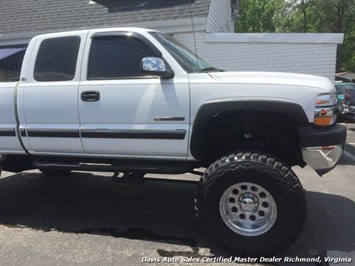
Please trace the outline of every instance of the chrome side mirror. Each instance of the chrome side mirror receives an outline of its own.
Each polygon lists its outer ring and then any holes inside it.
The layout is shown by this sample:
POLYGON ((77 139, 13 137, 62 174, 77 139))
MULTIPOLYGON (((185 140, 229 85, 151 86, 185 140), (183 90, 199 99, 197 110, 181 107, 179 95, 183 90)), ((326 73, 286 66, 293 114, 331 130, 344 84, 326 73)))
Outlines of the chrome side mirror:
POLYGON ((141 64, 141 70, 143 74, 150 75, 158 76, 163 79, 169 79, 174 77, 174 73, 172 69, 168 66, 165 63, 161 58, 155 57, 146 57, 142 59, 141 64))

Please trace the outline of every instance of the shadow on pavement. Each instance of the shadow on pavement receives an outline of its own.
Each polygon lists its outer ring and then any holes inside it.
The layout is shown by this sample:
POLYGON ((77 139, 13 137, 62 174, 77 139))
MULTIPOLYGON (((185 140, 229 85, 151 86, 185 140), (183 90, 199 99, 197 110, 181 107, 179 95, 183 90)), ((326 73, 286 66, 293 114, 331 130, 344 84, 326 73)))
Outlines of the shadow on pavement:
MULTIPOLYGON (((341 165, 346 165, 355 166, 355 161, 344 154, 343 155, 339 161, 338 164, 341 165)), ((351 151, 354 153, 350 153, 355 156, 355 151, 351 151)), ((346 149, 347 152, 350 152, 349 149, 346 149)), ((345 145, 348 146, 348 144, 345 145)))
POLYGON ((308 214, 304 229, 299 239, 290 249, 285 252, 284 256, 301 256, 308 257, 315 256, 315 254, 323 254, 327 251, 331 250, 335 250, 347 252, 355 251, 355 202, 347 198, 341 196, 316 192, 306 192, 308 214))
MULTIPOLYGON (((100 235, 110 235, 115 237, 144 240, 190 246, 192 251, 182 254, 176 254, 172 251, 158 250, 159 254, 163 256, 199 256, 198 247, 211 248, 211 252, 217 255, 225 255, 206 240, 206 236, 198 230, 198 226, 195 220, 194 205, 194 198, 195 184, 185 184, 161 182, 148 182, 144 185, 112 183, 109 177, 82 173, 77 173, 59 178, 53 178, 34 173, 22 173, 0 179, 0 224, 8 226, 23 226, 45 231, 56 230, 68 233, 86 233, 100 235)), ((305 228, 300 238, 291 248, 284 252, 284 256, 301 256, 308 257, 328 250, 355 251, 355 203, 347 198, 335 195, 312 192, 307 192, 308 206, 308 216, 305 228)))

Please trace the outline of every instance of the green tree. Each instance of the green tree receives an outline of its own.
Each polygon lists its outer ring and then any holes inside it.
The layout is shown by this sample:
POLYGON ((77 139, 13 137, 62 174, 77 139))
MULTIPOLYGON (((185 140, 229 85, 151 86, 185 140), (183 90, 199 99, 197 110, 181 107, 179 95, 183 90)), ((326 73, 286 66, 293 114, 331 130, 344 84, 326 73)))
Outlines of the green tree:
POLYGON ((278 14, 282 9, 284 5, 284 0, 249 0, 245 1, 241 1, 240 11, 238 15, 239 18, 236 22, 236 28, 238 32, 273 32, 277 31, 277 27, 280 23, 278 20, 281 16, 278 14))
POLYGON ((284 32, 337 33, 344 33, 344 43, 338 47, 337 66, 337 71, 346 70, 355 71, 355 0, 259 0, 242 0, 238 19, 236 23, 236 30, 239 32, 284 32))
POLYGON ((350 70, 355 71, 355 41, 354 37, 355 33, 355 0, 309 0, 309 10, 307 11, 310 19, 308 28, 308 32, 320 32, 327 33, 325 32, 344 33, 344 43, 338 47, 337 60, 337 66, 336 68, 338 72, 344 70, 350 70))
POLYGON ((308 32, 308 20, 309 22, 308 13, 308 9, 309 5, 308 1, 304 0, 289 0, 285 2, 284 2, 286 13, 283 14, 283 21, 280 26, 279 31, 282 32, 304 32, 304 33, 308 32))

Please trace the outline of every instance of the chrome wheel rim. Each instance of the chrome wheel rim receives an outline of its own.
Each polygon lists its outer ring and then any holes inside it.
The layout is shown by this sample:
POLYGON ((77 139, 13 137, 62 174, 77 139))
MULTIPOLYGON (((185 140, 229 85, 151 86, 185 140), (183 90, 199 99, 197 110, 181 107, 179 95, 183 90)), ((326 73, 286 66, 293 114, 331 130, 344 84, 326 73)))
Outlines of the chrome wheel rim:
POLYGON ((220 200, 219 208, 220 210, 220 214, 224 222, 230 229, 239 234, 246 236, 257 236, 265 233, 274 225, 277 215, 277 209, 275 201, 270 193, 264 188, 256 184, 247 182, 238 183, 231 186, 224 192, 220 200))

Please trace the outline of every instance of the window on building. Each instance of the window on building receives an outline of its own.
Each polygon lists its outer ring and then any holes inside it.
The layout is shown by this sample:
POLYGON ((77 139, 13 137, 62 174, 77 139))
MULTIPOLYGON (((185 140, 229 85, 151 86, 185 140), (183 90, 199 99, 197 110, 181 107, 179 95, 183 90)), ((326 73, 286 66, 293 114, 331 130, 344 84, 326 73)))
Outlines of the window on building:
POLYGON ((63 37, 48 39, 44 40, 40 45, 35 64, 34 73, 34 79, 37 81, 68 81, 73 80, 75 76, 76 66, 78 54, 80 43, 80 37, 76 36, 71 36, 69 37, 63 37))

